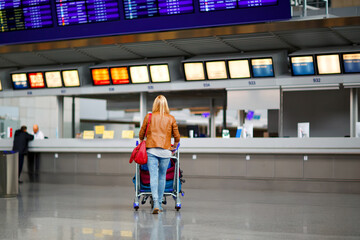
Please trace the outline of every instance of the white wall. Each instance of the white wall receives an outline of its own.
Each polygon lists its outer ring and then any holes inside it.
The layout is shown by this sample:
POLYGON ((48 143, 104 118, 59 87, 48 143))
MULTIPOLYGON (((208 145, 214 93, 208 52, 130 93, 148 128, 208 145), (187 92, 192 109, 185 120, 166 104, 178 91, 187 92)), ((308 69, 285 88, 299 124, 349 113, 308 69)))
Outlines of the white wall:
POLYGON ((349 89, 342 89, 344 90, 312 91, 284 92, 284 117, 283 121, 284 131, 284 136, 297 137, 297 123, 302 122, 310 122, 310 137, 342 137, 350 135, 350 93, 349 89))

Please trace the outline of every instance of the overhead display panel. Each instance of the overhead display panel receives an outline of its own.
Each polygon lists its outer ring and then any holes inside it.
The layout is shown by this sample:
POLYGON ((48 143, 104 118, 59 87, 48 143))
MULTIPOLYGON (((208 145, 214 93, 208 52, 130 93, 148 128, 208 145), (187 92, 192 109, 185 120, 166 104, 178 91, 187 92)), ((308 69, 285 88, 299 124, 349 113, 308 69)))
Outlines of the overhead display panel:
POLYGON ((215 11, 222 10, 235 9, 237 6, 237 0, 199 0, 200 7, 200 11, 202 12, 215 11))
POLYGON ((2 88, 2 84, 0 79, 0 91, 4 90, 2 88))
POLYGON ((158 11, 157 7, 156 0, 124 0, 125 18, 128 19, 133 19, 144 18, 153 17, 158 15, 158 11))
POLYGON ((170 77, 169 68, 167 64, 160 64, 158 65, 150 65, 150 69, 151 81, 154 82, 170 82, 170 77))
POLYGON ((194 6, 193 0, 158 0, 158 7, 159 13, 161 16, 172 15, 180 14, 193 13, 194 11, 194 6))
POLYGON ((141 33, 207 27, 212 27, 284 20, 291 18, 290 4, 289 0, 253 0, 249 1, 237 0, 119 0, 3 0, 0 4, 0 45, 7 44, 29 43, 62 40, 141 33), (22 33, 31 29, 28 34, 22 33), (87 24, 86 28, 82 24, 87 24))
POLYGON ((148 83, 150 82, 148 69, 147 66, 131 66, 130 69, 130 75, 132 83, 148 83))
POLYGON ((212 80, 221 79, 227 79, 227 72, 226 65, 225 61, 214 61, 210 62, 206 62, 206 68, 208 79, 212 80))
POLYGON ((205 76, 204 67, 202 62, 196 62, 192 63, 184 63, 185 79, 188 81, 194 81, 201 80, 205 80, 205 76))
POLYGON ((80 86, 80 81, 79 77, 78 70, 64 70, 66 71, 62 71, 62 75, 65 87, 76 87, 80 86))
POLYGON ((274 76, 274 72, 273 67, 272 58, 265 58, 261 59, 252 59, 251 62, 252 67, 253 77, 272 77, 274 76))
POLYGON ((49 27, 53 26, 53 23, 51 9, 50 0, 0 0, 0 32, 7 32, 21 30, 35 29, 49 27))
POLYGON ((127 67, 113 67, 115 68, 110 68, 110 71, 112 83, 116 85, 121 84, 126 84, 130 83, 129 78, 128 70, 127 67))
POLYGON ((101 68, 99 69, 91 69, 92 77, 94 85, 110 85, 110 78, 108 68, 101 68))
POLYGON ((45 76, 46 84, 48 88, 54 88, 63 87, 61 75, 61 72, 59 71, 51 71, 49 72, 45 72, 45 76))
POLYGON ((328 55, 318 55, 316 56, 317 62, 318 74, 322 75, 325 74, 339 74, 341 73, 340 60, 339 54, 330 54, 328 55))
POLYGON ((44 76, 42 72, 35 72, 33 73, 28 73, 29 80, 30 86, 30 88, 45 88, 45 85, 44 76))
POLYGON ((314 75, 315 74, 314 61, 313 56, 299 56, 295 57, 290 57, 292 72, 294 76, 314 75))
POLYGON ((230 60, 228 62, 230 77, 231 79, 244 78, 250 78, 251 75, 250 74, 249 61, 247 60, 230 60))
POLYGON ((14 89, 27 89, 29 87, 28 84, 27 77, 26 73, 21 73, 17 74, 12 74, 11 76, 13 84, 14 89))
POLYGON ((360 73, 360 53, 352 53, 350 54, 343 54, 343 59, 344 69, 345 73, 360 73))

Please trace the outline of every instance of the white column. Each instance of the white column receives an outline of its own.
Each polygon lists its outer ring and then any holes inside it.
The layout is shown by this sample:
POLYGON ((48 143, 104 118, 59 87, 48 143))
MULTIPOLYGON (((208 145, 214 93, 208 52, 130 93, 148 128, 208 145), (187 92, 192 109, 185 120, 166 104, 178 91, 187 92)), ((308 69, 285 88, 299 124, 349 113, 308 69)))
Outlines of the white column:
POLYGON ((64 121, 64 97, 62 96, 57 96, 58 114, 58 121, 57 132, 57 136, 58 138, 62 138, 63 137, 64 121))
POLYGON ((147 113, 147 93, 145 92, 141 92, 140 95, 140 128, 142 125, 142 123, 147 113))
POLYGON ((354 88, 350 89, 350 137, 356 137, 356 122, 358 122, 358 90, 357 88, 354 88))

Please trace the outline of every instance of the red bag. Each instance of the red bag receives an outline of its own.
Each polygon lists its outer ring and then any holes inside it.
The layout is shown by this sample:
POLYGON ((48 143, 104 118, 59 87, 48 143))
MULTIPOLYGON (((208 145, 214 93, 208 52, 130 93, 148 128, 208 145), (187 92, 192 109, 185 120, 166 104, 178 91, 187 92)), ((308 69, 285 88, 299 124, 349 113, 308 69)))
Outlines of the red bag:
MULTIPOLYGON (((148 158, 146 150, 146 141, 144 140, 137 146, 136 146, 131 155, 129 162, 130 164, 134 161, 138 164, 142 165, 147 163, 148 158)), ((149 116, 149 119, 146 130, 144 138, 146 137, 148 129, 151 119, 152 114, 150 112, 149 116)))

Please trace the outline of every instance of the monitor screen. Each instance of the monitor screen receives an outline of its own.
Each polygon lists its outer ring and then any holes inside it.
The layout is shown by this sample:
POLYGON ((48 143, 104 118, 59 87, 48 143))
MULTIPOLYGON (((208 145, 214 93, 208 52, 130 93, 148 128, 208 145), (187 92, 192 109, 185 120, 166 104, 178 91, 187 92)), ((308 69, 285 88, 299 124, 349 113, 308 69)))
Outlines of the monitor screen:
POLYGON ((341 73, 340 60, 339 54, 334 54, 330 55, 318 55, 316 56, 317 60, 318 73, 321 74, 339 74, 341 73))
POLYGON ((184 63, 184 65, 185 77, 187 81, 201 80, 205 80, 205 76, 203 63, 201 62, 196 62, 192 63, 184 63))
POLYGON ((12 80, 14 88, 15 89, 25 89, 29 88, 28 84, 27 77, 26 73, 22 73, 18 74, 12 74, 12 80))
POLYGON ((299 56, 297 57, 290 57, 291 61, 292 72, 294 76, 313 75, 315 74, 315 72, 313 56, 299 56))
POLYGON ((206 62, 206 68, 208 79, 212 80, 221 79, 226 79, 228 78, 227 75, 226 65, 225 61, 212 61, 210 62, 206 62))
POLYGON ((45 85, 44 76, 42 72, 35 72, 33 73, 28 73, 29 80, 30 86, 30 88, 45 88, 45 85))
POLYGON ((64 26, 81 24, 86 23, 92 23, 119 20, 119 9, 117 0, 56 0, 56 9, 58 22, 58 26, 64 26))
POLYGON ((109 72, 108 68, 101 68, 97 69, 91 69, 92 77, 94 85, 110 85, 110 79, 109 72))
POLYGON ((155 83, 156 82, 170 82, 170 76, 169 69, 167 64, 163 64, 159 65, 150 65, 150 69, 151 81, 155 83))
POLYGON ((158 0, 158 8, 160 16, 175 15, 181 14, 192 13, 194 12, 193 0, 158 0))
POLYGON ((129 82, 129 76, 127 67, 113 67, 115 68, 110 68, 111 77, 112 83, 116 85, 121 84, 128 84, 129 82))
POLYGON ((274 75, 273 67, 272 58, 264 58, 262 59, 252 59, 251 62, 253 74, 254 77, 273 77, 274 75))
POLYGON ((344 68, 345 73, 360 73, 360 53, 353 53, 351 54, 343 54, 343 58, 344 68))
POLYGON ((62 70, 62 75, 65 87, 76 87, 80 86, 80 81, 79 77, 78 70, 64 70, 63 72, 62 70))
POLYGON ((10 32, 20 30, 35 29, 48 27, 52 27, 53 25, 50 0, 11 0, 7 1, 1 0, 0 3, 0 32, 10 32))
POLYGON ((250 74, 249 61, 247 60, 232 60, 228 61, 228 63, 229 68, 230 78, 234 79, 239 78, 250 78, 251 75, 250 74))
POLYGON ((2 88, 2 84, 0 79, 0 91, 4 90, 2 88))
POLYGON ((130 69, 130 75, 132 83, 148 83, 150 82, 148 70, 147 66, 131 66, 130 69))
POLYGON ((60 71, 52 71, 50 72, 45 72, 45 78, 46 84, 48 88, 54 88, 63 87, 61 75, 60 71))

